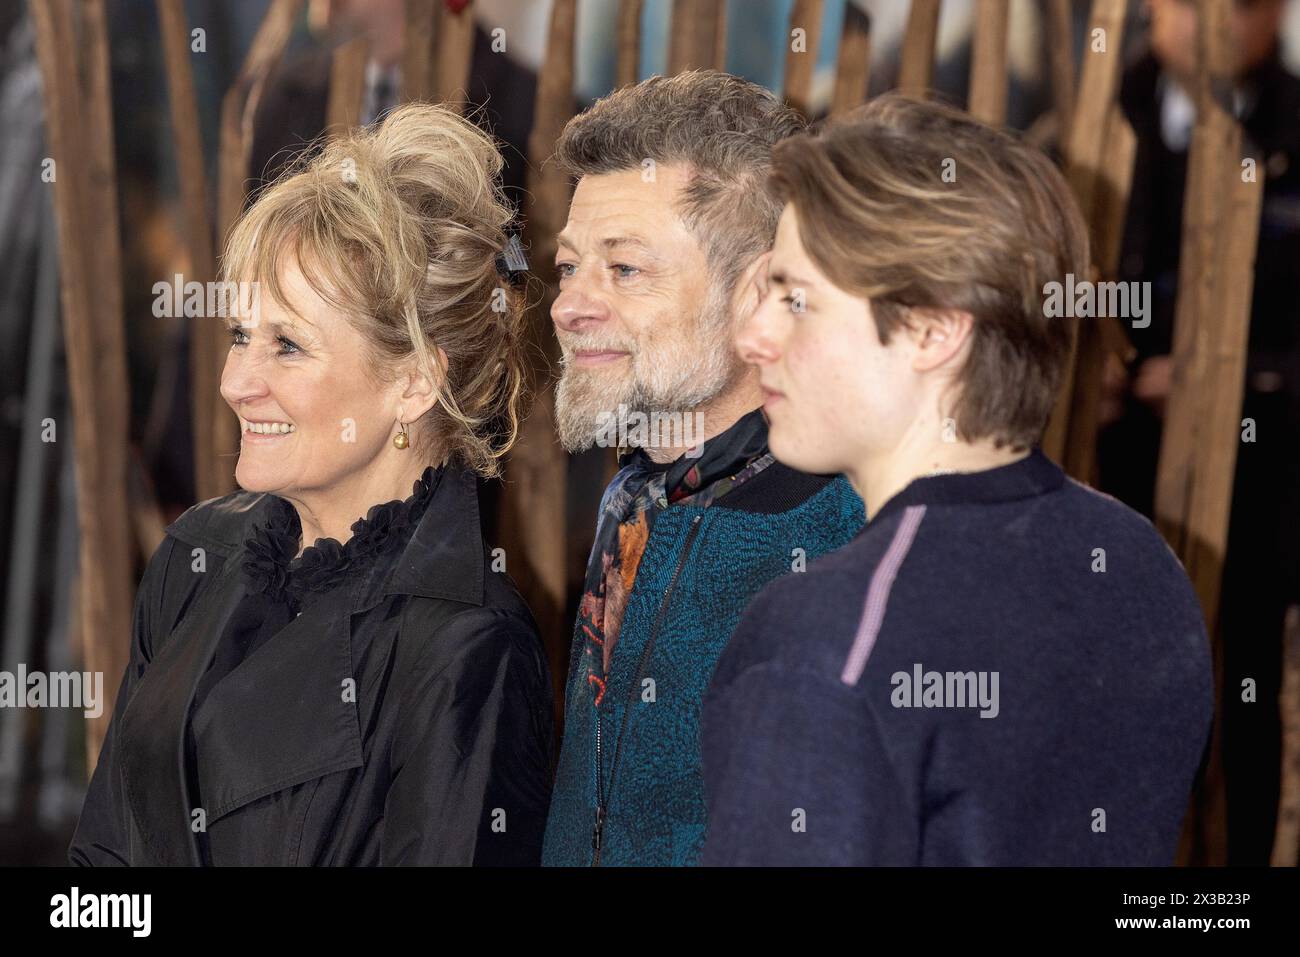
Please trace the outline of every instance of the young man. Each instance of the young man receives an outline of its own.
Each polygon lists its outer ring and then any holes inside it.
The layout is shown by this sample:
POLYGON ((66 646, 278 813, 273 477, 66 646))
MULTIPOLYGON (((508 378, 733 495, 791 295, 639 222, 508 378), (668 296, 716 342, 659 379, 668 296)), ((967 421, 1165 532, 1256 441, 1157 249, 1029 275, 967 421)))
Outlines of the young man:
POLYGON ((576 451, 597 444, 635 446, 603 497, 576 629, 567 686, 565 731, 545 841, 544 864, 694 864, 704 841, 705 811, 698 742, 700 702, 716 661, 746 603, 764 584, 847 542, 863 523, 862 503, 842 477, 805 475, 776 463, 768 452, 757 372, 736 357, 732 343, 741 321, 757 305, 756 275, 770 246, 780 209, 767 187, 771 147, 803 126, 797 115, 759 85, 707 70, 655 78, 615 92, 569 123, 557 146, 558 163, 579 179, 556 256, 561 290, 551 310, 563 355, 563 375, 557 390, 557 426, 565 447, 576 451))
POLYGON ((1206 635, 1197 599, 1173 554, 1144 517, 1068 478, 1036 447, 1052 407, 1075 330, 1043 302, 1057 283, 1087 280, 1089 261, 1085 228, 1061 177, 1041 153, 950 108, 888 95, 818 137, 795 137, 774 151, 774 184, 785 201, 762 303, 737 338, 740 354, 760 370, 773 454, 796 469, 846 473, 867 505, 868 524, 846 548, 765 588, 749 608, 717 668, 706 700, 702 743, 710 819, 705 864, 1172 864, 1189 793, 1210 729, 1212 680, 1206 635))

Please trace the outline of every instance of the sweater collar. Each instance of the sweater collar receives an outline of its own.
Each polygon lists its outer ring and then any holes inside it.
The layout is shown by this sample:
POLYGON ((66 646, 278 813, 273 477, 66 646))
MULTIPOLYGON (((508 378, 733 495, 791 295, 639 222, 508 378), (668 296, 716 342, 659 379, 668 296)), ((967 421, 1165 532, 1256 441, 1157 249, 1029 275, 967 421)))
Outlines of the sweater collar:
POLYGON ((917 477, 885 503, 867 525, 873 525, 885 517, 912 505, 965 505, 998 503, 1032 498, 1054 491, 1063 485, 1065 477, 1061 469, 1045 455, 1039 447, 1034 447, 1027 456, 1006 465, 974 472, 959 472, 917 477))

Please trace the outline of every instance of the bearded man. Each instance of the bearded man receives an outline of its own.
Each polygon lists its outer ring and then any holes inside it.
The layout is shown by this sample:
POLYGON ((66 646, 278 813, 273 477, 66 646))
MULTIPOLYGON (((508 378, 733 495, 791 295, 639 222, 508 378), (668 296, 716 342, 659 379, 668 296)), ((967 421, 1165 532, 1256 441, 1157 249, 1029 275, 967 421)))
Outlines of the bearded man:
POLYGON ((802 119, 765 88, 716 71, 694 71, 621 88, 569 122, 557 145, 556 160, 577 183, 556 256, 560 290, 551 310, 563 356, 555 406, 560 440, 570 452, 610 443, 630 446, 602 500, 568 672, 564 736, 545 840, 544 864, 566 866, 597 864, 680 865, 696 863, 707 832, 699 741, 700 704, 718 659, 750 598, 767 583, 850 541, 864 523, 863 504, 844 477, 804 474, 775 462, 768 450, 763 391, 756 374, 734 351, 734 334, 759 301, 764 269, 782 208, 767 186, 773 144, 803 128, 802 119))

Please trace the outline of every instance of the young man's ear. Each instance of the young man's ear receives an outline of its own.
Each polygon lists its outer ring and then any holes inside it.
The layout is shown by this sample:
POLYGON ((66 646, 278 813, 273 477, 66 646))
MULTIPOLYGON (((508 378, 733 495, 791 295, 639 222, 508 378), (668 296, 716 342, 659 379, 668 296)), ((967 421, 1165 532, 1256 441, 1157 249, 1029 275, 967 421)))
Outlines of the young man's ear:
POLYGON ((753 314, 766 294, 768 274, 771 251, 769 250, 756 257, 744 270, 738 280, 732 296, 732 314, 738 327, 753 314))
POLYGON ((913 371, 924 372, 961 362, 969 348, 973 333, 973 316, 964 310, 915 308, 910 311, 907 333, 911 339, 914 348, 913 371))

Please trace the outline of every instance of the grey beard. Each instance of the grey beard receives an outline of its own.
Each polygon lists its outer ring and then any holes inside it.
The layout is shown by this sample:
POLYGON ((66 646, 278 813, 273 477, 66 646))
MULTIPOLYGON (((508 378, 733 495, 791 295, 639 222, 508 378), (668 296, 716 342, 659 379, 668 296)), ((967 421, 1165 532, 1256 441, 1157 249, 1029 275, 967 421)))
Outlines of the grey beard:
POLYGON ((601 415, 615 416, 621 413, 651 415, 687 414, 717 397, 729 387, 743 370, 743 364, 729 352, 715 349, 705 351, 702 359, 694 363, 668 386, 655 390, 640 375, 634 358, 631 378, 608 384, 601 383, 595 375, 587 375, 566 366, 557 386, 555 407, 557 433, 563 447, 570 453, 588 450, 606 430, 600 427, 601 415))
POLYGON ((720 395, 743 375, 745 365, 730 346, 731 320, 726 307, 729 296, 715 288, 679 341, 649 344, 631 354, 629 375, 616 381, 601 376, 598 371, 577 369, 565 362, 556 391, 556 429, 563 448, 572 453, 592 448, 607 431, 600 427, 600 417, 617 415, 640 413, 648 418, 654 414, 689 413, 720 395))

